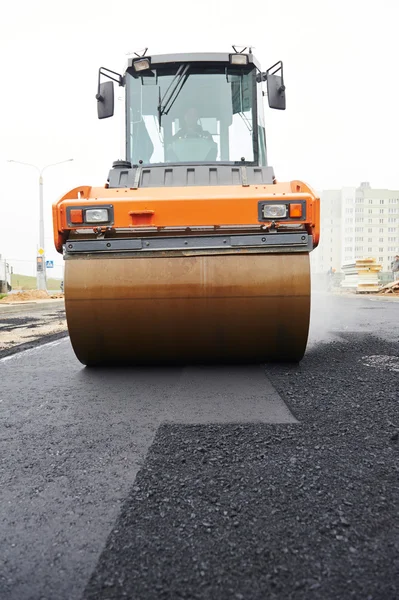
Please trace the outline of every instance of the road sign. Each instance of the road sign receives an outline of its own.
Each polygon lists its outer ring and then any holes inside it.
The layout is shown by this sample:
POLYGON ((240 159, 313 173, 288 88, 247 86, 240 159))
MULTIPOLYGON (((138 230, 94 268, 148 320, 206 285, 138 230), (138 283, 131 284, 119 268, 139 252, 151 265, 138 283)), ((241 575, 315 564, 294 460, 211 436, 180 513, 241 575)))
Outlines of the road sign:
POLYGON ((44 271, 43 264, 43 258, 41 257, 37 257, 37 272, 40 273, 44 271))
POLYGON ((45 251, 43 250, 45 249, 39 248, 38 250, 38 254, 41 255, 43 255, 45 251))
POLYGON ((51 260, 47 260, 46 263, 46 268, 53 268, 54 266, 54 262, 51 260))

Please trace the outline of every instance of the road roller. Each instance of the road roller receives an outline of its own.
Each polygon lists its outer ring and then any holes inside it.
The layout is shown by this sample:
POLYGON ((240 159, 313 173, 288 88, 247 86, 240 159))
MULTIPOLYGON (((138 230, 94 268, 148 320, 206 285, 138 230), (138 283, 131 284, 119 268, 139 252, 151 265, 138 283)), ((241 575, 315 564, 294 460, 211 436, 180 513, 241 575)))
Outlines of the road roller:
POLYGON ((250 49, 233 47, 230 52, 149 55, 147 50, 132 55, 123 74, 101 67, 98 74, 97 109, 100 120, 123 112, 124 156, 114 162, 103 187, 80 186, 66 193, 53 207, 54 244, 65 260, 64 294, 69 335, 76 357, 85 365, 117 364, 208 363, 235 362, 300 361, 306 351, 310 315, 310 275, 309 254, 319 242, 319 199, 311 187, 301 181, 279 182, 267 160, 263 98, 267 98, 270 109, 286 109, 286 91, 281 60, 264 72, 250 49), (115 89, 123 88, 119 103, 114 102, 115 89))

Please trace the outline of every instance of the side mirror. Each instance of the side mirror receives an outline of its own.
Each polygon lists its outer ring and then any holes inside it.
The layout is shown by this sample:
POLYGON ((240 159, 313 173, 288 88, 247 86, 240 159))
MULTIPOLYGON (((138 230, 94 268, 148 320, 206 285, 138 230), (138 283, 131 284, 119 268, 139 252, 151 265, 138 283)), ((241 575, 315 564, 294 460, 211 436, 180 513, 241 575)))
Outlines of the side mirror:
POLYGON ((98 118, 101 119, 107 118, 113 116, 114 112, 114 86, 113 81, 105 81, 107 82, 100 83, 98 87, 98 92, 96 96, 97 102, 97 108, 98 118))
POLYGON ((286 101, 285 88, 283 76, 283 63, 280 61, 266 71, 267 90, 269 107, 275 109, 282 110, 286 110, 286 101), (277 75, 280 70, 281 74, 277 75))

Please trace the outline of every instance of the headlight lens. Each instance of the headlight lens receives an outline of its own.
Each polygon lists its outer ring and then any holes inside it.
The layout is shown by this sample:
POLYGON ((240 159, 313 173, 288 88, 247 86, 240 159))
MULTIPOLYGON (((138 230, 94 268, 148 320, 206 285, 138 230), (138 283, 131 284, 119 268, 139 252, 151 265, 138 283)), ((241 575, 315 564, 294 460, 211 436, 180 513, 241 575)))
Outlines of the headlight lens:
POLYGON ((101 223, 108 222, 109 220, 109 212, 107 208, 101 208, 96 209, 89 209, 85 211, 85 222, 90 223, 101 223))
POLYGON ((248 64, 248 55, 239 53, 235 54, 231 54, 230 57, 230 63, 236 65, 244 65, 248 64))
POLYGON ((265 204, 263 207, 263 217, 266 218, 282 218, 286 217, 287 213, 287 208, 285 204, 271 205, 273 204, 265 204))
POLYGON ((133 66, 136 71, 137 72, 149 69, 150 67, 150 60, 147 58, 142 58, 144 59, 140 59, 133 62, 133 66))

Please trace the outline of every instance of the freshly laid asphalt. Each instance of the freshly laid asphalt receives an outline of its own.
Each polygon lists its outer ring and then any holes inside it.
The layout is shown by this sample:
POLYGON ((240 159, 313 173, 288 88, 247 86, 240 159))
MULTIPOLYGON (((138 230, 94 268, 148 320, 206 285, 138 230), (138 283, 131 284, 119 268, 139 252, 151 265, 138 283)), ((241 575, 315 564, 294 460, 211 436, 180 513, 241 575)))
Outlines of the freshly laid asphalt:
POLYGON ((399 596, 399 302, 365 297, 337 297, 315 293, 308 353, 299 365, 270 364, 257 367, 194 367, 163 369, 84 369, 76 359, 66 339, 0 360, 1 459, 0 468, 0 598, 13 600, 204 598, 262 599, 267 598, 397 600, 399 596))

